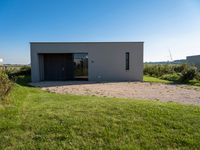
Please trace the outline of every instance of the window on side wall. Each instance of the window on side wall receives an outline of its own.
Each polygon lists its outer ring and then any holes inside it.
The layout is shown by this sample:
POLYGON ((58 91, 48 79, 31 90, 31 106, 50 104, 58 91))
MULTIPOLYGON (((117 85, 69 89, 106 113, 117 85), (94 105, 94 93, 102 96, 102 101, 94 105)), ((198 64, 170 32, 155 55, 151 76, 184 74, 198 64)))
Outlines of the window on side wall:
POLYGON ((130 58, 130 53, 128 52, 127 51, 125 55, 126 63, 126 70, 129 70, 130 69, 130 65, 129 60, 130 62, 129 58, 130 60, 129 56, 130 58))

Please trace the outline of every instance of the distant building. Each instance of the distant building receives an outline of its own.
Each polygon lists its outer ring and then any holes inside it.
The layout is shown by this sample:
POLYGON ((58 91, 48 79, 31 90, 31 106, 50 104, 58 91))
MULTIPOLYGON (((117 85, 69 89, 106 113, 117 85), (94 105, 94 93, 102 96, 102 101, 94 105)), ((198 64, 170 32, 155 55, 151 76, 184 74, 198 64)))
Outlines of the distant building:
POLYGON ((171 63, 176 64, 186 64, 187 63, 186 59, 181 59, 179 60, 175 60, 171 63))
POLYGON ((200 67, 200 55, 195 55, 197 56, 187 56, 187 62, 190 64, 197 66, 199 69, 200 67))

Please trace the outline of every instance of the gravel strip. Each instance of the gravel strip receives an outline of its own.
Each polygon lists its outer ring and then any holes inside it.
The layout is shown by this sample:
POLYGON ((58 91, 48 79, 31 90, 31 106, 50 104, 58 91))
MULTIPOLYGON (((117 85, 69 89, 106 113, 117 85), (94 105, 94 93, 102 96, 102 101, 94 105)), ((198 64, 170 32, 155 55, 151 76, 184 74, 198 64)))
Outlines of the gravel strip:
POLYGON ((180 103, 196 105, 200 105, 200 87, 184 85, 178 85, 162 84, 158 83, 136 82, 124 82, 102 83, 98 83, 86 81, 68 81, 66 82, 46 82, 32 83, 31 85, 35 86, 40 87, 44 90, 47 90, 51 92, 61 93, 65 93, 77 95, 88 95, 93 96, 110 97, 138 99, 153 100, 158 100, 167 102, 171 101, 180 103))

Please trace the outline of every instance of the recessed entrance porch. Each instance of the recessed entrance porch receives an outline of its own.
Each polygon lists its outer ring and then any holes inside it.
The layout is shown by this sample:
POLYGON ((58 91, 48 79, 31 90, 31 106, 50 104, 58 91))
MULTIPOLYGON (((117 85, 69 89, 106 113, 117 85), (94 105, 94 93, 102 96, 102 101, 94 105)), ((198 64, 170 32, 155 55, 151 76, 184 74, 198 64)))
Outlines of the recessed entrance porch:
POLYGON ((86 53, 67 53, 61 54, 50 53, 46 54, 39 54, 39 62, 40 77, 41 81, 58 81, 77 80, 88 80, 88 54, 86 53))

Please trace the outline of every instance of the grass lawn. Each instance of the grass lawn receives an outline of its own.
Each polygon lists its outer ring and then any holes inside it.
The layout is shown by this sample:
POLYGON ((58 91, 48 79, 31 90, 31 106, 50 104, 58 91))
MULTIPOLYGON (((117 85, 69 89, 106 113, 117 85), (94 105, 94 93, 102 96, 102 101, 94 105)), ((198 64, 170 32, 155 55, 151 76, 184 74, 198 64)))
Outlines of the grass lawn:
POLYGON ((37 88, 15 85, 6 102, 0 104, 0 149, 135 149, 139 148, 146 149, 156 149, 160 148, 169 149, 181 148, 186 149, 198 149, 200 146, 200 107, 183 105, 172 103, 163 103, 156 101, 142 101, 111 98, 104 98, 84 96, 63 95, 45 92, 37 88))
MULTIPOLYGON (((149 76, 146 76, 146 74, 143 78, 144 82, 149 82, 158 83, 171 84, 176 83, 177 84, 181 84, 179 82, 175 82, 166 80, 164 80, 157 78, 149 76)), ((184 84, 196 86, 200 86, 200 81, 198 80, 191 80, 187 83, 184 84)))
POLYGON ((149 82, 162 83, 174 83, 172 81, 164 80, 157 78, 149 76, 144 76, 143 78, 144 82, 149 82))

